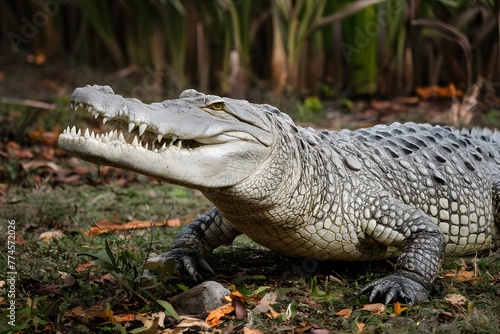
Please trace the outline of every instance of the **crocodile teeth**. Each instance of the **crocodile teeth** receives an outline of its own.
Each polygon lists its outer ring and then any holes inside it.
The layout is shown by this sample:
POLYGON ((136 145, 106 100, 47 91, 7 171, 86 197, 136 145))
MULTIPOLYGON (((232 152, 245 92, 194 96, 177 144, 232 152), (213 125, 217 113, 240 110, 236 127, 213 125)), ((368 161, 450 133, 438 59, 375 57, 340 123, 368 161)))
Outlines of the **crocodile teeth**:
POLYGON ((157 140, 160 144, 161 140, 162 142, 163 136, 162 134, 158 134, 157 140))
POLYGON ((73 102, 70 102, 70 107, 73 111, 75 106, 73 102))
POLYGON ((89 130, 87 128, 84 133, 84 137, 87 138, 91 137, 90 136, 89 130))
POLYGON ((144 133, 147 127, 147 124, 144 123, 140 125, 139 128, 139 134, 141 137, 144 133))
POLYGON ((76 135, 77 134, 76 130, 76 126, 73 126, 71 129, 70 133, 76 135))
POLYGON ((132 132, 135 127, 135 123, 131 122, 128 124, 128 131, 131 132, 132 132))
POLYGON ((138 137, 136 136, 134 136, 134 138, 131 144, 134 146, 138 146, 139 142, 138 141, 138 137))
POLYGON ((103 124, 106 124, 108 120, 108 117, 103 117, 103 124))
POLYGON ((94 118, 97 119, 99 115, 99 114, 96 110, 93 114, 94 118))
POLYGON ((180 149, 182 148, 182 140, 178 140, 175 144, 176 147, 180 149))
POLYGON ((124 142, 125 141, 124 136, 122 132, 121 131, 118 137, 118 140, 124 142))

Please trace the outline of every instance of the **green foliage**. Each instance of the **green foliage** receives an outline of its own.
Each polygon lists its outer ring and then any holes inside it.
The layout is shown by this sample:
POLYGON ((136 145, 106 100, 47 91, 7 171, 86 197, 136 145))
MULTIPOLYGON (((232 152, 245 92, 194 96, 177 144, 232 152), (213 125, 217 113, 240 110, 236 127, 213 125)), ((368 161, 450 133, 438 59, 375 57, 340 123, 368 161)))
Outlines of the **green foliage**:
POLYGON ((492 110, 488 110, 485 115, 486 123, 489 126, 494 127, 498 127, 498 126, 500 123, 500 119, 499 114, 500 116, 500 111, 497 109, 490 109, 492 110))
MULTIPOLYGON (((112 251, 110 245, 106 239, 105 242, 105 249, 94 254, 84 253, 78 255, 89 256, 96 260, 96 264, 102 266, 109 271, 126 291, 143 300, 150 299, 164 308, 166 314, 178 319, 179 315, 176 313, 171 304, 165 301, 157 299, 148 292, 149 289, 153 289, 162 283, 156 282, 156 279, 142 276, 142 266, 135 261, 133 253, 127 250, 121 250, 116 253, 112 251), (148 280, 148 284, 144 283, 148 280)), ((120 292, 118 289, 117 294, 120 292)))
POLYGON ((108 50, 114 62, 120 67, 124 66, 125 62, 122 49, 121 48, 118 41, 118 35, 112 24, 113 9, 107 5, 106 2, 95 0, 90 0, 88 1, 83 1, 79 2, 80 7, 89 23, 92 27, 94 32, 98 35, 108 50))
POLYGON ((40 326, 45 326, 48 322, 43 319, 47 319, 53 311, 55 305, 52 301, 48 300, 47 294, 42 296, 37 296, 32 299, 27 297, 24 301, 26 306, 20 310, 17 316, 19 320, 17 321, 17 325, 10 328, 12 332, 23 330, 30 328, 35 328, 33 329, 38 330, 40 326))
POLYGON ((315 121, 319 120, 322 116, 323 109, 323 105, 319 99, 315 96, 312 96, 305 98, 302 104, 297 105, 297 117, 299 121, 315 121))
POLYGON ((310 279, 310 286, 311 296, 314 297, 318 298, 319 297, 324 297, 326 294, 326 292, 320 289, 318 285, 317 275, 310 279))
MULTIPOLYGON (((498 24, 499 5, 494 0, 462 1, 445 0, 412 2, 396 0, 372 0, 342 1, 320 0, 315 1, 299 0, 253 1, 249 0, 183 1, 178 0, 148 1, 125 0, 117 2, 86 0, 77 2, 73 10, 81 11, 82 19, 76 25, 72 19, 74 12, 68 7, 61 5, 56 16, 50 19, 53 26, 68 35, 63 38, 55 33, 51 44, 69 40, 63 47, 79 62, 96 64, 106 68, 110 63, 121 69, 131 64, 139 67, 138 71, 149 76, 147 85, 143 83, 143 95, 150 90, 180 90, 188 86, 196 85, 204 90, 209 89, 228 91, 231 84, 240 84, 248 91, 251 87, 242 83, 246 80, 253 83, 268 82, 268 87, 277 94, 290 91, 307 95, 325 92, 330 96, 365 94, 407 94, 424 85, 453 83, 465 92, 479 74, 489 74, 488 80, 499 81, 498 60, 500 38, 498 24), (240 64, 230 65, 230 55, 234 51, 238 56, 240 64), (245 79, 237 75, 243 73, 249 77, 245 79)), ((17 14, 22 17, 29 8, 27 1, 10 0, 2 4, 1 16, 7 23, 0 28, 3 34, 15 32, 22 36, 22 26, 12 19, 17 14)))

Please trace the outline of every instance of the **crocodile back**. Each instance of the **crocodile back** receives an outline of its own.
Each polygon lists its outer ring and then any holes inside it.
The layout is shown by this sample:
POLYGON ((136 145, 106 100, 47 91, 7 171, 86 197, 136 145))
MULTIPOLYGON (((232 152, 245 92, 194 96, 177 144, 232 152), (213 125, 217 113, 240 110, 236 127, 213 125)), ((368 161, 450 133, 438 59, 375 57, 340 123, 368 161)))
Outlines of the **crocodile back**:
POLYGON ((458 130, 452 128, 410 123, 404 124, 395 123, 389 126, 378 125, 372 128, 349 131, 340 131, 337 143, 339 154, 344 155, 344 162, 349 169, 353 170, 353 174, 383 191, 388 191, 394 197, 425 212, 438 224, 445 235, 448 253, 463 254, 478 250, 478 245, 489 245, 500 242, 498 214, 500 204, 493 190, 500 181, 500 133, 486 129, 458 130))

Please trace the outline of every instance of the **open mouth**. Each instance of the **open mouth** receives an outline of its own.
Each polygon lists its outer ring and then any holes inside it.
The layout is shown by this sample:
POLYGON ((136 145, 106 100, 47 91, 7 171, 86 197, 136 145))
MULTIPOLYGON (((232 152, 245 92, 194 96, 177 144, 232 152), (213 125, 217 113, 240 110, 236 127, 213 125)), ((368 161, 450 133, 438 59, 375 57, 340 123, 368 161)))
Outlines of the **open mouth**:
POLYGON ((97 133, 88 129, 82 130, 75 127, 67 127, 62 134, 76 138, 92 139, 105 144, 112 144, 130 145, 136 147, 141 147, 147 150, 157 153, 174 148, 188 150, 194 150, 203 146, 225 143, 226 142, 236 140, 238 138, 222 134, 216 136, 196 139, 182 139, 173 134, 163 134, 156 131, 146 123, 137 123, 128 119, 125 115, 119 112, 114 116, 110 118, 97 109, 88 104, 83 103, 71 102, 71 109, 76 111, 80 108, 84 108, 88 112, 92 114, 96 119, 101 118, 102 122, 114 129, 104 133, 97 133))

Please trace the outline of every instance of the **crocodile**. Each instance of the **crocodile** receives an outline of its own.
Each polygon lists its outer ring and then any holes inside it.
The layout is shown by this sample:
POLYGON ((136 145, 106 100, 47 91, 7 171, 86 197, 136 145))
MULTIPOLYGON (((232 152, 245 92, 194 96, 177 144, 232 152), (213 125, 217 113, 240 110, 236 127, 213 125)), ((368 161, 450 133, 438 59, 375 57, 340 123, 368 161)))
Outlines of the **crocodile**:
POLYGON ((166 253, 150 259, 152 263, 174 259, 185 277, 202 280, 213 273, 208 261, 213 250, 219 246, 231 243, 238 234, 245 234, 268 249, 290 255, 322 260, 363 261, 397 258, 394 272, 370 283, 361 290, 371 301, 382 300, 387 304, 399 300, 413 304, 427 299, 445 255, 464 255, 491 252, 500 246, 500 131, 484 129, 461 129, 412 123, 381 125, 356 130, 320 131, 296 125, 289 116, 272 106, 200 93, 192 89, 183 91, 179 98, 149 104, 115 94, 110 87, 93 85, 75 89, 70 106, 75 110, 82 107, 115 129, 104 133, 67 127, 59 137, 59 147, 84 160, 138 172, 166 182, 200 190, 215 206, 181 230, 166 253))

